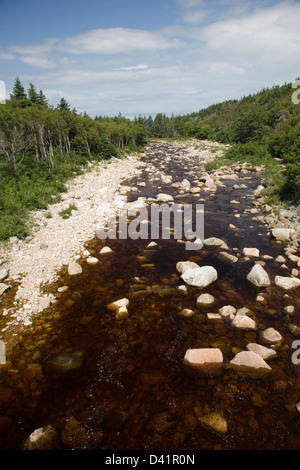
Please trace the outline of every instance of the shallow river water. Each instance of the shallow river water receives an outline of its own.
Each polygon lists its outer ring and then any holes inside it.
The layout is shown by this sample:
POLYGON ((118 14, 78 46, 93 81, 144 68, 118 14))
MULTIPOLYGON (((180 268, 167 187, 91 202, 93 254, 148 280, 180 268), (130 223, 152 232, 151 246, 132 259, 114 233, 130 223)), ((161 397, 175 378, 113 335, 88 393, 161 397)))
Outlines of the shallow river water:
MULTIPOLYGON (((196 251, 190 251, 176 239, 156 240, 157 247, 146 249, 151 239, 101 240, 97 237, 86 245, 89 252, 100 260, 94 267, 82 262, 83 274, 72 279, 63 269, 59 281, 46 288, 56 294, 58 287, 68 285, 69 291, 57 295, 58 302, 53 305, 23 331, 13 350, 10 371, 3 373, 0 394, 0 449, 21 449, 26 438, 37 428, 52 424, 63 437, 62 448, 109 450, 211 450, 300 449, 300 416, 295 405, 300 401, 300 370, 292 361, 292 344, 296 337, 289 332, 284 306, 295 305, 293 323, 298 324, 299 306, 299 291, 284 291, 272 283, 269 288, 257 289, 247 281, 246 276, 254 264, 253 259, 245 259, 241 254, 244 247, 257 247, 271 279, 277 274, 286 275, 286 270, 274 259, 283 254, 285 245, 270 238, 266 225, 257 219, 262 213, 254 214, 249 211, 254 208, 253 190, 260 184, 260 174, 250 171, 238 173, 239 181, 228 180, 214 192, 202 190, 200 195, 180 194, 178 189, 147 171, 150 167, 172 176, 172 183, 185 178, 192 182, 201 176, 201 162, 194 158, 185 158, 170 144, 152 142, 140 161, 145 162, 141 175, 125 183, 139 188, 127 196, 129 202, 141 197, 155 197, 159 193, 173 194, 175 204, 204 204, 204 238, 217 237, 226 242, 232 252, 240 257, 238 263, 228 264, 221 260, 215 247, 206 247, 196 251), (239 350, 245 350, 248 343, 257 342, 259 331, 272 326, 281 333, 284 341, 276 348, 277 356, 269 362, 272 372, 264 379, 247 379, 241 377, 227 365, 239 350), (55 352, 78 350, 84 352, 84 366, 80 377, 64 382, 22 376, 22 363, 42 363, 55 352), (218 377, 190 375, 183 367, 183 358, 188 348, 218 347, 223 351, 225 367, 218 377), (188 260, 212 266, 218 271, 218 279, 203 290, 188 285, 186 294, 176 289, 184 283, 176 269, 176 262, 188 260), (229 304, 236 308, 249 307, 257 323, 258 330, 239 330, 224 322, 210 323, 205 315, 229 304), (200 425, 198 418, 214 411, 224 417, 228 426, 227 433, 220 435, 200 425), (124 296, 130 300, 128 319, 118 321, 105 305, 124 296), (215 296, 215 304, 208 309, 196 308, 196 299, 202 291, 215 296), (196 314, 187 319, 177 314, 185 307, 194 310, 196 314), (104 257, 99 256, 100 249, 108 244, 114 252, 104 257), (267 293, 265 305, 256 301, 259 291, 267 293), (247 185, 240 189, 232 189, 235 184, 247 185), (238 205, 230 204, 231 199, 240 201, 238 205), (145 182, 145 186, 136 186, 140 182, 145 182)), ((288 272, 295 266, 287 261, 288 272)))

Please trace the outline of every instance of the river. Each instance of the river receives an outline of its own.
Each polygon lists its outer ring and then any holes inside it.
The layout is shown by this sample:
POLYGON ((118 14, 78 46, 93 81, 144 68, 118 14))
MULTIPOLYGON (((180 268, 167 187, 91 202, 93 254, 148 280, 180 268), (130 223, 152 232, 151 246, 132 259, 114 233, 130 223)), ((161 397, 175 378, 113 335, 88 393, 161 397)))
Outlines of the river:
POLYGON ((27 437, 36 429, 51 424, 62 438, 61 449, 116 450, 283 450, 300 448, 300 418, 296 405, 300 400, 300 370, 292 361, 294 337, 286 325, 290 321, 283 308, 294 305, 293 323, 297 324, 299 312, 299 289, 286 292, 275 285, 257 289, 246 278, 254 263, 253 258, 247 258, 241 253, 245 247, 256 247, 261 255, 254 261, 261 261, 272 280, 277 274, 284 275, 296 266, 288 260, 284 269, 275 259, 284 253, 285 245, 271 238, 263 218, 262 206, 257 206, 253 192, 260 183, 260 172, 242 167, 234 170, 239 179, 224 179, 215 191, 180 192, 174 183, 186 179, 195 187, 204 173, 202 160, 185 156, 183 149, 164 142, 151 142, 142 158, 141 174, 125 183, 139 189, 128 194, 128 203, 141 198, 155 198, 159 192, 172 195, 176 204, 204 204, 204 236, 222 238, 239 261, 230 264, 219 257, 219 248, 206 246, 196 251, 187 250, 185 244, 175 238, 155 240, 157 246, 146 248, 151 239, 116 239, 102 240, 97 237, 87 244, 87 250, 100 261, 94 266, 83 264, 83 274, 71 279, 65 268, 56 283, 48 287, 49 292, 57 292, 58 287, 68 285, 68 291, 57 296, 58 300, 23 332, 14 348, 9 371, 0 369, 0 429, 1 449, 21 449, 27 437), (269 361, 272 371, 265 379, 242 378, 228 365, 236 353, 245 350, 248 344, 258 342, 259 331, 274 327, 283 337, 282 343, 276 346, 276 357, 269 361), (69 381, 52 380, 39 374, 34 368, 28 377, 22 370, 22 359, 30 357, 32 363, 41 365, 54 353, 77 350, 84 352, 84 365, 80 376, 69 381), (203 376, 187 373, 183 366, 183 358, 188 348, 221 348, 225 366, 220 376, 203 376), (203 290, 190 285, 178 290, 184 283, 176 269, 176 262, 188 260, 215 267, 219 278, 203 290), (225 305, 249 309, 258 326, 256 330, 240 330, 223 321, 208 322, 207 312, 217 312, 225 305), (227 421, 227 431, 223 435, 202 426, 198 419, 215 411, 227 421), (119 321, 107 307, 108 303, 121 298, 129 298, 128 317, 119 321), (196 308, 196 298, 203 292, 211 294, 216 299, 212 307, 196 308), (114 253, 103 257, 99 256, 100 249, 108 244, 114 253), (196 313, 188 318, 178 314, 184 309, 191 309, 196 313), (262 292, 265 297, 264 303, 257 302, 257 295, 262 292))

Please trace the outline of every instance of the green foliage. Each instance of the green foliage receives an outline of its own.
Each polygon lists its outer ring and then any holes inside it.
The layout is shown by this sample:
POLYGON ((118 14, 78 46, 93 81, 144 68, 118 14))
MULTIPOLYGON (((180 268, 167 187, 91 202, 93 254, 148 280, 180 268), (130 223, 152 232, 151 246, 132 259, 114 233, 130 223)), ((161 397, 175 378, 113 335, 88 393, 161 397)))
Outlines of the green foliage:
POLYGON ((72 211, 74 210, 78 210, 78 208, 73 204, 69 204, 69 207, 59 212, 59 214, 63 219, 67 219, 72 215, 72 211))

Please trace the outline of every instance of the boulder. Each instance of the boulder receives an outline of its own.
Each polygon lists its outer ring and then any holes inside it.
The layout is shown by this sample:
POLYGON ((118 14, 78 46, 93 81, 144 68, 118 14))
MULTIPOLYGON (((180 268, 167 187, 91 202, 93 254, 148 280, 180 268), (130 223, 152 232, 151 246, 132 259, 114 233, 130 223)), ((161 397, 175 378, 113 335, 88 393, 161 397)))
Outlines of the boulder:
POLYGON ((270 281, 269 277, 267 273, 261 265, 257 264, 255 264, 247 276, 248 281, 249 281, 253 284, 258 287, 263 287, 270 286, 270 281))
POLYGON ((202 373, 210 375, 218 375, 222 372, 223 360, 223 354, 219 348, 198 348, 196 349, 188 349, 185 354, 183 362, 185 367, 189 370, 191 370, 197 373, 202 373))
POLYGON ((200 267, 191 269, 187 269, 181 276, 182 279, 189 285, 190 285, 202 288, 207 286, 219 278, 218 277, 216 269, 211 266, 204 266, 200 267))
POLYGON ((281 276, 276 276, 275 279, 275 284, 280 287, 286 290, 289 290, 294 289, 300 286, 300 279, 296 278, 285 277, 281 276))
POLYGON ((237 353, 235 357, 230 362, 231 367, 242 377, 257 378, 265 378, 271 371, 270 367, 264 360, 260 355, 252 351, 242 351, 237 353))

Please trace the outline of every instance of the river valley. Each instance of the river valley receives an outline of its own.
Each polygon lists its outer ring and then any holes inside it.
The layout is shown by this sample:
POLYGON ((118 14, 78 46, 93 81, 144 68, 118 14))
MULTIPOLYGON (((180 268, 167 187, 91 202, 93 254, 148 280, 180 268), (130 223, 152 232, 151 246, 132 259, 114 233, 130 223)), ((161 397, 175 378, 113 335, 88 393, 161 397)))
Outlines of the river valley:
POLYGON ((295 342, 300 336, 300 310, 299 287, 287 288, 279 278, 299 279, 298 250, 292 247, 292 237, 282 240, 273 236, 265 220, 269 213, 255 192, 261 183, 261 171, 249 165, 241 164, 207 174, 200 151, 188 154, 184 146, 153 140, 139 159, 139 171, 123 182, 122 196, 135 207, 150 207, 154 204, 204 205, 204 243, 192 250, 186 248, 186 240, 174 238, 171 227, 169 238, 151 239, 151 219, 143 222, 149 229, 147 238, 102 239, 96 236, 85 244, 86 256, 76 259, 81 271, 73 276, 65 265, 57 280, 44 286, 44 292, 56 298, 12 339, 5 329, 4 310, 8 312, 18 286, 14 286, 2 296, 1 311, 2 340, 10 345, 6 364, 0 365, 0 449, 11 450, 36 447, 37 438, 28 443, 29 436, 40 428, 45 435, 42 447, 48 449, 107 450, 282 450, 300 449, 300 367, 297 360, 295 342), (187 350, 217 350, 222 358, 218 372, 199 370, 184 363, 187 350), (185 281, 185 269, 179 262, 195 263, 198 267, 211 266, 218 276, 202 287, 185 281), (250 349, 264 353, 263 365, 249 373, 249 366, 235 366, 234 358, 250 349), (254 265, 262 266, 270 283, 255 285, 248 277, 254 265), (119 311, 110 305, 116 301, 127 299, 119 311), (59 371, 53 363, 56 355, 64 365, 59 371), (71 363, 72 368, 66 372, 65 366, 71 363))

